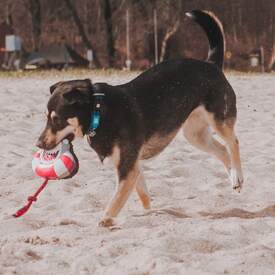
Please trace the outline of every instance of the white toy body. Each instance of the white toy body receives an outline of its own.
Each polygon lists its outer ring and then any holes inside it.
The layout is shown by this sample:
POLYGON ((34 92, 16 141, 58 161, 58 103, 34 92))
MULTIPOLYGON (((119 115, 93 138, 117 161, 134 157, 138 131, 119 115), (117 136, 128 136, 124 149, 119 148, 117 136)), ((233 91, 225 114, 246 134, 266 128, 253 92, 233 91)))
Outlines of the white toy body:
POLYGON ((34 155, 32 163, 32 168, 35 173, 39 176, 43 178, 54 180, 55 179, 60 179, 67 178, 73 176, 77 172, 78 168, 78 161, 72 150, 71 145, 67 139, 65 139, 57 145, 58 146, 51 150, 38 150, 34 155))

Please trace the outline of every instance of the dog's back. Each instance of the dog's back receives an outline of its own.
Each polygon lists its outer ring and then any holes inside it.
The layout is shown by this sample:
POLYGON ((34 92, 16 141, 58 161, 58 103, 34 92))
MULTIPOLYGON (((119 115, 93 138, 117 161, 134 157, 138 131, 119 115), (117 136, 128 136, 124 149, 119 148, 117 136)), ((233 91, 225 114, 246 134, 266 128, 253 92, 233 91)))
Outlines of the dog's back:
POLYGON ((209 49, 208 58, 204 61, 192 59, 169 60, 155 66, 140 75, 129 83, 119 86, 124 90, 131 94, 139 107, 146 127, 144 129, 146 139, 151 137, 153 133, 166 134, 180 127, 194 109, 202 104, 207 111, 211 112, 218 118, 232 117, 236 116, 236 110, 235 105, 236 101, 234 92, 224 76, 222 71, 224 51, 224 37, 222 25, 212 13, 196 10, 186 14, 199 24, 206 33, 208 38, 210 47, 209 49), (227 97, 227 102, 223 99, 227 97))

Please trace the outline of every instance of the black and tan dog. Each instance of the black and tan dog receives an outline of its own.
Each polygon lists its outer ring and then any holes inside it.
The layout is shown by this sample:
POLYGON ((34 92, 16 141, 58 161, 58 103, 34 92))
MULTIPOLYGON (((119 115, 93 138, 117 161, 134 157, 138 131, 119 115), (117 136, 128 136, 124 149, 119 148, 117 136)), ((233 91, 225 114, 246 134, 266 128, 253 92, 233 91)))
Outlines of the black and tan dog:
POLYGON ((87 135, 90 145, 97 153, 102 161, 107 157, 112 160, 117 170, 119 183, 116 191, 105 213, 100 225, 108 227, 124 205, 133 189, 135 188, 145 209, 150 208, 150 198, 144 180, 140 166, 140 160, 147 159, 157 155, 169 144, 181 128, 189 142, 196 147, 217 157, 224 165, 235 190, 240 191, 243 181, 238 141, 234 132, 234 126, 236 119, 236 98, 233 90, 222 72, 224 49, 224 38, 221 24, 214 16, 207 12, 197 10, 186 14, 205 30, 210 44, 210 49, 207 61, 201 61, 192 59, 170 60, 162 63, 146 71, 130 82, 122 85, 112 86, 105 83, 92 84, 90 80, 76 80, 57 83, 50 88, 52 94, 48 103, 48 119, 46 127, 39 139, 37 144, 40 148, 51 149, 66 137, 73 140, 75 136, 82 136, 87 135), (95 128, 93 135, 89 135, 94 114, 100 122, 95 128), (212 137, 212 130, 226 143, 226 147, 212 137), (104 94, 98 99, 97 94, 104 94))

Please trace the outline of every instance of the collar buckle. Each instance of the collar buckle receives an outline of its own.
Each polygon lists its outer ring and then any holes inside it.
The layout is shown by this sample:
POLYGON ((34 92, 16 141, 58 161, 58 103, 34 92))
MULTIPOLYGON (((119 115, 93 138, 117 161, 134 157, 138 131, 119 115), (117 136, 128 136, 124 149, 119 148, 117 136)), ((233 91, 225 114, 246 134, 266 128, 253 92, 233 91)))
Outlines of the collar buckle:
POLYGON ((91 138, 95 136, 96 134, 95 130, 91 129, 90 128, 87 135, 91 138))
POLYGON ((90 138, 95 136, 96 135, 96 131, 95 130, 99 127, 100 123, 100 114, 101 104, 102 100, 105 95, 104 93, 96 92, 91 95, 95 97, 94 104, 94 108, 92 112, 91 113, 91 117, 89 129, 87 134, 90 138))

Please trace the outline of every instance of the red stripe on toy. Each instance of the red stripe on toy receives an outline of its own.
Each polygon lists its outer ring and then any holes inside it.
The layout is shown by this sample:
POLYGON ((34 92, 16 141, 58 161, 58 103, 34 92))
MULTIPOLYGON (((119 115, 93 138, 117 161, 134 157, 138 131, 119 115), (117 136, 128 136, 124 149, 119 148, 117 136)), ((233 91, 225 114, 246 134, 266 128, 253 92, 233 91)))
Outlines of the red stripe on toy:
POLYGON ((51 179, 56 179, 57 177, 57 176, 52 166, 48 168, 45 167, 41 168, 42 167, 37 167, 35 170, 36 174, 40 176, 41 177, 51 179))
POLYGON ((62 155, 61 158, 62 161, 68 170, 68 171, 72 171, 74 168, 74 163, 71 158, 65 155, 62 155))

